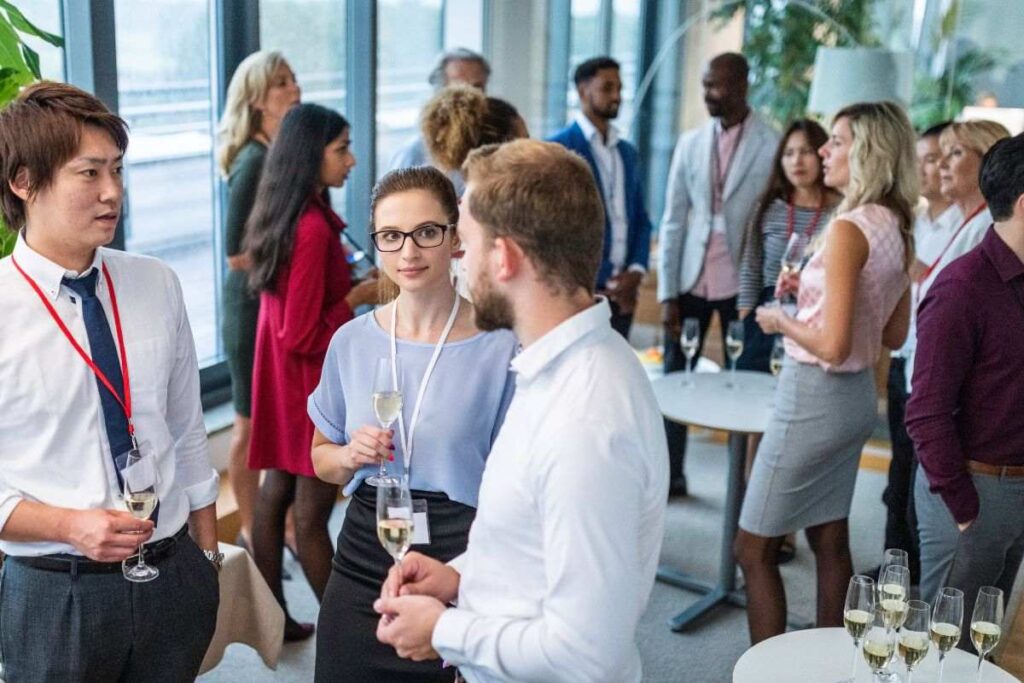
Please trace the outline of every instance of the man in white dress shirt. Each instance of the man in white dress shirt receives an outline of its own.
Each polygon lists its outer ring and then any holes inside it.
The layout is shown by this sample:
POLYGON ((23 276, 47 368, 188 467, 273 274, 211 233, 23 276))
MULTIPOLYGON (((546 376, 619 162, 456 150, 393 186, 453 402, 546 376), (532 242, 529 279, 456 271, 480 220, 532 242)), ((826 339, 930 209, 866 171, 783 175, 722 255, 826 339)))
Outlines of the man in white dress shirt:
POLYGON ((0 655, 5 683, 44 681, 193 680, 214 632, 219 597, 215 502, 219 479, 210 464, 201 410, 196 355, 178 280, 169 268, 157 260, 103 248, 113 239, 123 202, 123 158, 128 139, 125 123, 90 94, 68 85, 44 82, 28 88, 0 114, 0 208, 8 228, 20 231, 12 256, 0 260, 0 308, 5 316, 0 341, 0 548, 4 553, 0 655), (151 454, 158 505, 150 519, 138 520, 127 512, 122 497, 122 470, 132 449, 151 454), (134 565, 140 542, 146 542, 145 561, 160 572, 150 583, 129 582, 122 570, 134 565))
POLYGON ((562 681, 634 683, 643 679, 635 629, 652 589, 662 536, 667 478, 667 452, 660 413, 645 373, 625 340, 610 328, 608 301, 592 298, 603 240, 603 211, 592 173, 580 157, 553 143, 523 140, 476 150, 465 164, 468 184, 458 227, 478 323, 484 329, 513 328, 524 348, 511 365, 517 374, 516 394, 488 460, 467 551, 447 566, 414 552, 403 559, 401 580, 393 571, 375 608, 382 614, 377 637, 394 646, 400 656, 415 659, 442 657, 473 683, 497 681, 562 681))

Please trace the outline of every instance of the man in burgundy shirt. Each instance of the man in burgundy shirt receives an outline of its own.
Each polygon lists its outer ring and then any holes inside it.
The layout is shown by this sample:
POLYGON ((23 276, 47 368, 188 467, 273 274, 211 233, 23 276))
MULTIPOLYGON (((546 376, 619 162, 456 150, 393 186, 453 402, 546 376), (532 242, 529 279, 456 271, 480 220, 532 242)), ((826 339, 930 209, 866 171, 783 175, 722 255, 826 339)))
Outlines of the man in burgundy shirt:
MULTIPOLYGON (((979 587, 987 585, 1001 587, 1008 595, 1024 554, 1024 134, 994 144, 982 161, 980 185, 995 222, 979 246, 948 266, 938 277, 918 309, 918 345, 913 377, 913 392, 907 406, 907 425, 932 492, 939 496, 961 532, 946 584, 965 591, 964 616, 969 622, 979 587)), ((921 490, 917 491, 921 526, 930 522, 920 517, 921 490)))

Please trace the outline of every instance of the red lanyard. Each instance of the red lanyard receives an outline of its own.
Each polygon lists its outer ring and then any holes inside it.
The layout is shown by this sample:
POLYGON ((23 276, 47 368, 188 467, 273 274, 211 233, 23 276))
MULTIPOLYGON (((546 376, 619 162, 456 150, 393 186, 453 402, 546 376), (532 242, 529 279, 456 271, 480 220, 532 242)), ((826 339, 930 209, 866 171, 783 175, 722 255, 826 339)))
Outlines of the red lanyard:
POLYGON ((964 228, 987 207, 987 202, 982 202, 971 214, 966 217, 962 223, 954 233, 945 247, 939 255, 919 277, 918 282, 924 282, 931 275, 964 228))
MULTIPOLYGON (((823 211, 824 201, 824 197, 822 197, 810 223, 803 233, 809 240, 814 234, 823 211)), ((792 201, 787 203, 788 208, 787 227, 787 240, 792 236, 795 226, 795 205, 792 201)))
POLYGON ((74 337, 37 283, 22 269, 12 255, 12 262, 15 267, 36 293, 59 328, 76 351, 124 410, 127 419, 128 431, 134 443, 134 427, 132 419, 132 408, 129 373, 124 342, 115 289, 105 263, 101 268, 109 291, 119 350, 123 384, 123 400, 107 377, 86 352, 74 337))

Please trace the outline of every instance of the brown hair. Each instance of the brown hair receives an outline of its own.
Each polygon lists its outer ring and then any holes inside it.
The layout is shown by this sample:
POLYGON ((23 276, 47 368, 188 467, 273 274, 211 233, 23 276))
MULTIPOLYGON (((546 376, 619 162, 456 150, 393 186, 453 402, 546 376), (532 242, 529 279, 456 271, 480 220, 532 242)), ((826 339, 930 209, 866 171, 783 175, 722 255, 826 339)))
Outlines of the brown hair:
MULTIPOLYGON (((410 168, 398 169, 385 174, 375 185, 371 194, 369 232, 373 233, 376 229, 375 221, 377 205, 384 199, 395 194, 419 190, 427 192, 433 196, 441 207, 447 224, 451 226, 457 225, 459 214, 458 199, 452 182, 438 169, 428 166, 419 166, 410 168)), ((383 304, 396 298, 399 292, 399 287, 382 272, 378 276, 379 303, 383 304)), ((447 231, 451 234, 449 239, 454 239, 454 228, 447 231)))
POLYGON ((57 171, 75 155, 78 150, 84 125, 96 126, 109 134, 121 152, 125 152, 128 142, 127 124, 94 96, 74 86, 44 80, 27 88, 13 101, 0 112, 0 167, 4 176, 0 193, 0 210, 9 229, 17 231, 23 227, 26 219, 24 201, 14 193, 10 186, 20 173, 27 172, 29 195, 33 196, 51 185, 57 171))
POLYGON ((490 238, 504 237, 512 240, 524 251, 544 281, 553 291, 571 293, 580 287, 593 294, 601 260, 604 236, 604 211, 592 170, 581 157, 558 144, 524 139, 500 145, 489 145, 471 152, 462 169, 467 181, 472 184, 468 210, 484 227, 490 238))
POLYGON ((516 124, 521 118, 515 107, 503 100, 487 96, 475 88, 465 85, 453 85, 443 89, 428 102, 421 113, 421 130, 431 157, 446 170, 460 169, 471 150, 484 145, 504 142, 515 138, 517 130, 516 124))

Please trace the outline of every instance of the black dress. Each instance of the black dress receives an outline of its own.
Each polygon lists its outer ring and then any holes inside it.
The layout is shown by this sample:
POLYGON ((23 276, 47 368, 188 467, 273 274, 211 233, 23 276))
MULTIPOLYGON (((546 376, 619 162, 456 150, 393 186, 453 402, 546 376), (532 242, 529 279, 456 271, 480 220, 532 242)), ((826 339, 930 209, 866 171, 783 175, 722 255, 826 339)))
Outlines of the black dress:
MULTIPOLYGON (((392 647, 377 641, 376 630, 380 615, 373 611, 372 604, 379 597, 382 583, 394 562, 379 543, 376 532, 376 489, 364 482, 352 496, 338 541, 338 548, 333 561, 333 568, 320 609, 317 632, 315 680, 319 683, 414 683, 452 682, 455 678, 455 668, 443 668, 440 660, 416 662, 399 658, 392 647)), ((464 552, 467 546, 469 530, 476 513, 475 509, 449 499, 445 494, 413 490, 412 498, 427 500, 431 541, 430 545, 414 546, 415 550, 443 562, 448 562, 464 552)))

